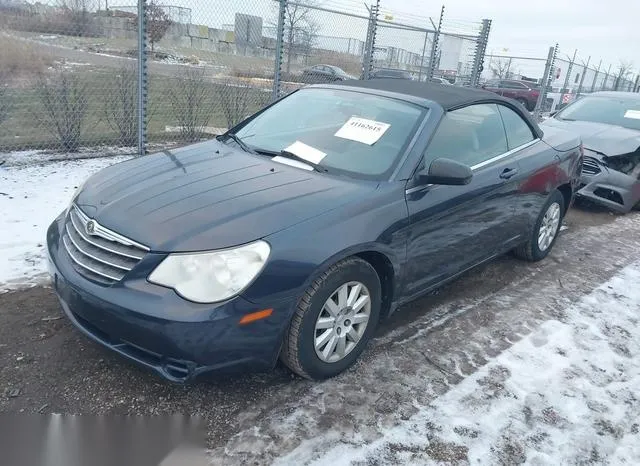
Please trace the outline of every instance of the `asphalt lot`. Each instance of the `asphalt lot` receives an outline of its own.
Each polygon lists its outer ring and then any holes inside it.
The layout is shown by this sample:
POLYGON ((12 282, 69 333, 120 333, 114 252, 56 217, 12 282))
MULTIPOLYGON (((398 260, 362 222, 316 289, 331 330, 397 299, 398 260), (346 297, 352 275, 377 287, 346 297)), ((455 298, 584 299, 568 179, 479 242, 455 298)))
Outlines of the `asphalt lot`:
POLYGON ((592 206, 581 205, 571 211, 565 221, 566 227, 551 256, 539 264, 526 264, 508 256, 471 271, 457 281, 401 309, 379 328, 378 336, 357 366, 347 373, 321 384, 300 380, 280 366, 273 373, 217 377, 188 386, 173 385, 112 355, 80 334, 63 317, 57 301, 48 287, 38 287, 0 295, 0 413, 122 414, 149 415, 179 413, 202 416, 208 425, 208 441, 215 460, 225 464, 269 461, 294 449, 304 439, 325 431, 356 432, 365 440, 375 438, 381 427, 409 417, 413 412, 411 400, 426 402, 442 394, 552 316, 638 257, 640 250, 640 213, 619 217, 592 206), (300 420, 294 425, 279 422, 303 406, 300 420))

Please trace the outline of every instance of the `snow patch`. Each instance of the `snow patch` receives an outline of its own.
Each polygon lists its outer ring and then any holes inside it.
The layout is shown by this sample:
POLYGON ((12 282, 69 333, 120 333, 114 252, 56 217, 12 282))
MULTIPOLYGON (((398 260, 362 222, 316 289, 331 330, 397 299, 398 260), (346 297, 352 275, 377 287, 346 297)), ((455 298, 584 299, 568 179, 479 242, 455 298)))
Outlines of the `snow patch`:
POLYGON ((502 353, 479 370, 430 404, 418 407, 418 412, 406 421, 384 430, 381 437, 367 444, 343 444, 338 436, 319 436, 302 444, 275 464, 437 464, 442 462, 472 464, 610 464, 637 464, 640 460, 640 333, 640 261, 622 271, 565 311, 563 319, 547 321, 531 334, 502 353))
POLYGON ((18 151, 6 153, 0 153, 0 162, 2 168, 40 164, 50 162, 56 162, 86 159, 107 158, 115 156, 132 155, 137 152, 137 147, 113 147, 107 146, 96 148, 84 148, 75 153, 63 153, 46 150, 32 150, 18 151))
MULTIPOLYGON (((77 187, 92 174, 108 166, 128 159, 130 157, 116 157, 54 162, 38 165, 27 165, 18 163, 8 168, 0 166, 0 232, 0 292, 34 285, 47 280, 47 267, 45 246, 47 229, 52 221, 65 209, 77 187)), ((33 153, 24 153, 23 157, 34 157, 33 153)))

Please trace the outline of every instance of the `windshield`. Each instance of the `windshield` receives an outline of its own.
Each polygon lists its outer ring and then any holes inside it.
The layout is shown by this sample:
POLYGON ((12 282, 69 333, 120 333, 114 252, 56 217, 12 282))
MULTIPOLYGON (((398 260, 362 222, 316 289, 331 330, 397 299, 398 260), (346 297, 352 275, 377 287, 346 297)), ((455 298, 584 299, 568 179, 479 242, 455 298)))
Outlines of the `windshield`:
POLYGON ((578 100, 561 111, 555 117, 560 120, 572 120, 594 122, 620 126, 631 129, 640 130, 640 99, 636 98, 604 96, 588 96, 578 100))
POLYGON ((388 177, 417 128, 426 109, 403 101, 359 92, 334 89, 308 88, 296 92, 272 106, 235 131, 237 136, 252 149, 272 152, 289 151, 324 168, 329 172, 339 172, 359 178, 379 179, 388 177))

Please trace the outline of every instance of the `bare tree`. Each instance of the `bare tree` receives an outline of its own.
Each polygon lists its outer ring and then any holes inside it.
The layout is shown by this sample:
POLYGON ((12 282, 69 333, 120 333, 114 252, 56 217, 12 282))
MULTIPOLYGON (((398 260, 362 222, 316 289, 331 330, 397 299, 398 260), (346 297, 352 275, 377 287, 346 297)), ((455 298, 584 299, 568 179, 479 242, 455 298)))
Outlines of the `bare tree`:
POLYGON ((228 128, 231 128, 244 119, 247 115, 249 111, 250 97, 252 89, 247 83, 239 79, 227 78, 222 83, 217 90, 217 100, 221 111, 225 118, 228 128))
POLYGON ((489 67, 492 73, 494 78, 503 79, 507 79, 514 74, 511 70, 511 60, 502 58, 494 59, 492 57, 489 67))
POLYGON ((137 141, 138 126, 137 113, 137 76, 136 67, 125 63, 110 81, 114 87, 112 91, 104 103, 105 118, 110 127, 119 134, 119 141, 123 146, 128 147, 134 146, 137 141))
POLYGON ((284 34, 284 39, 287 59, 286 66, 286 74, 290 73, 292 57, 296 54, 304 54, 308 56, 311 48, 317 38, 317 33, 319 29, 319 25, 312 17, 312 8, 315 4, 317 0, 307 0, 305 6, 298 3, 287 3, 285 9, 284 34))
POLYGON ((212 98, 212 86, 207 82, 204 69, 192 67, 183 67, 180 78, 176 82, 168 91, 168 99, 180 129, 180 134, 184 142, 195 142, 202 138, 204 130, 211 118, 213 105, 212 98))
POLYGON ((95 0, 58 0, 58 6, 66 17, 69 22, 70 31, 59 31, 78 36, 95 36, 95 24, 91 11, 94 11, 97 4, 95 0))
POLYGON ((69 152, 76 152, 79 148, 81 136, 89 109, 89 88, 86 82, 79 78, 77 74, 69 73, 64 71, 57 73, 48 80, 43 74, 38 81, 37 91, 43 110, 36 116, 47 130, 58 139, 64 151, 69 152))
POLYGON ((147 20, 147 31, 152 53, 154 52, 155 44, 161 40, 166 34, 172 23, 172 22, 167 12, 154 0, 152 0, 148 5, 146 10, 147 20))
POLYGON ((618 90, 625 80, 627 80, 632 73, 633 63, 628 61, 621 61, 618 67, 617 71, 615 75, 615 79, 614 90, 618 90))

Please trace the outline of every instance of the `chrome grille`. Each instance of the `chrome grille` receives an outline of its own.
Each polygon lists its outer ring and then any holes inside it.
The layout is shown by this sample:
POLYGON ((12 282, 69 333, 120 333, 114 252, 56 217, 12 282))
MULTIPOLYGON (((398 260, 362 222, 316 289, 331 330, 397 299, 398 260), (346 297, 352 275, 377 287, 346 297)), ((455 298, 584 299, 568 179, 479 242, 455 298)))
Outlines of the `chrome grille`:
POLYGON ((583 162, 582 173, 588 175, 595 175, 601 172, 600 165, 597 159, 585 155, 583 162))
POLYGON ((104 284, 110 285, 119 281, 142 260, 149 248, 107 229, 85 215, 75 204, 70 210, 65 223, 65 229, 62 240, 66 250, 78 271, 86 277, 104 284))

